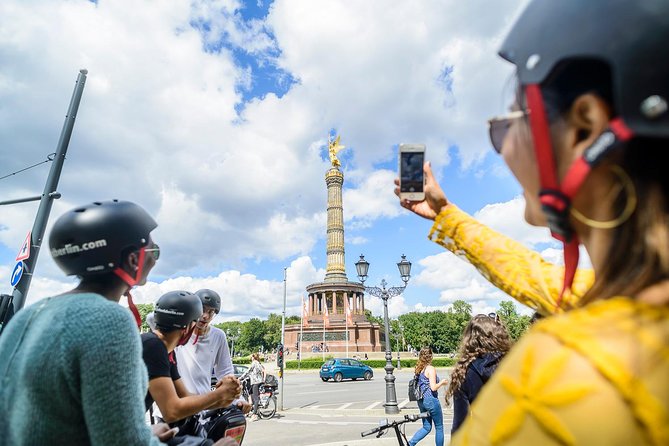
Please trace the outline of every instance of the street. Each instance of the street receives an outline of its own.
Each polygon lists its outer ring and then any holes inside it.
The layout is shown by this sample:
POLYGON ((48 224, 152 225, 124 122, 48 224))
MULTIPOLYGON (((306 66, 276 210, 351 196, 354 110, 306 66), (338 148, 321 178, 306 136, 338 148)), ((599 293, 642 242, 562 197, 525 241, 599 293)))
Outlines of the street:
MULTIPOLYGON (((388 445, 398 444, 393 431, 389 432, 380 439, 373 437, 361 438, 360 433, 378 425, 379 420, 400 418, 409 413, 418 413, 417 402, 409 402, 407 396, 408 381, 414 375, 410 368, 395 373, 398 404, 401 409, 400 415, 385 415, 383 407, 385 396, 385 370, 375 368, 373 380, 367 381, 321 382, 317 370, 286 373, 284 385, 284 411, 278 413, 273 419, 249 422, 244 442, 247 446, 276 445, 289 445, 302 446, 324 444, 351 445, 355 444, 388 445)), ((447 444, 450 437, 450 430, 452 419, 452 408, 443 407, 444 412, 444 429, 447 444)), ((406 423, 406 432, 408 439, 420 428, 421 422, 406 423)), ((429 444, 434 443, 434 430, 422 443, 429 444)), ((445 369, 440 369, 438 374, 445 377, 449 372, 445 369)), ((440 399, 444 407, 443 398, 444 389, 440 389, 440 399)))

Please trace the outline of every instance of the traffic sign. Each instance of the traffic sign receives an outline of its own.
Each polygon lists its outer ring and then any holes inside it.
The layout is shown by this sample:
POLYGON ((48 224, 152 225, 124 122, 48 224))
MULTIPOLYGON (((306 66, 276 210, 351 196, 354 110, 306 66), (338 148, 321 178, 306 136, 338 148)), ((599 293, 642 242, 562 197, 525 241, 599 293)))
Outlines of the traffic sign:
POLYGON ((19 251, 18 255, 17 253, 16 261, 22 261, 27 259, 30 257, 31 237, 31 231, 28 231, 28 233, 24 242, 24 243, 19 251))
POLYGON ((12 287, 15 287, 19 282, 22 277, 24 266, 23 261, 18 261, 15 266, 12 272, 11 277, 10 283, 12 287))

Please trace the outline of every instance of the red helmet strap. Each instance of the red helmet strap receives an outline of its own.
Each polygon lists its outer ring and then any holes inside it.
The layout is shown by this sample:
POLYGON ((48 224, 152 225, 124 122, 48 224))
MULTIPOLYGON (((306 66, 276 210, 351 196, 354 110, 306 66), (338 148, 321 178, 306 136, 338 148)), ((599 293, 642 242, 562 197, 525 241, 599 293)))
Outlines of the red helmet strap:
POLYGON ((138 263, 138 267, 135 273, 134 277, 129 274, 119 266, 112 271, 116 274, 125 283, 130 287, 134 287, 141 279, 144 267, 145 253, 146 246, 139 249, 138 263))
POLYGON ((139 313, 138 309, 135 304, 134 305, 133 299, 130 293, 130 289, 124 294, 127 298, 128 306, 135 319, 137 325, 140 330, 141 328, 142 322, 140 313, 139 313))
POLYGON ((606 130, 585 150, 582 156, 571 165, 560 184, 557 177, 557 170, 550 136, 548 120, 540 87, 538 84, 528 84, 525 89, 535 153, 539 170, 541 188, 539 196, 552 236, 563 243, 565 270, 563 288, 555 306, 560 307, 566 289, 571 288, 577 267, 579 256, 579 241, 569 221, 569 214, 572 201, 593 167, 604 158, 604 155, 617 148, 624 142, 632 138, 633 133, 620 118, 613 119, 606 130))

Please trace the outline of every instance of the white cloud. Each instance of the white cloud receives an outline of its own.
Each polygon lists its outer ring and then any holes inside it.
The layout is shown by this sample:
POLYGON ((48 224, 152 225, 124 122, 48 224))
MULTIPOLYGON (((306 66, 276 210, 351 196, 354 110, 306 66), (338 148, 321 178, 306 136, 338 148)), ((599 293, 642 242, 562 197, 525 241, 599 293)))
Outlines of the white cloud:
MULTIPOLYGON (((165 251, 156 273, 173 278, 137 293, 152 298, 169 286, 196 285, 199 279, 230 287, 234 299, 238 314, 262 313, 276 303, 276 283, 245 272, 244 261, 283 260, 308 255, 325 232, 326 191, 323 176, 330 164, 320 156, 327 132, 334 127, 343 135, 346 181, 344 212, 348 227, 367 227, 401 213, 391 189, 394 171, 372 167, 393 160, 392 147, 403 141, 426 142, 430 160, 438 166, 448 163, 447 148, 456 144, 466 166, 488 151, 484 120, 507 105, 497 103, 511 69, 494 55, 504 28, 524 0, 503 0, 482 6, 469 2, 419 2, 275 1, 266 20, 243 21, 239 12, 244 2, 178 0, 168 3, 124 0, 76 1, 5 0, 0 3, 0 133, 0 173, 13 171, 43 159, 55 146, 78 68, 88 68, 89 75, 59 187, 64 198, 55 204, 51 220, 74 205, 106 198, 128 199, 142 204, 160 220, 155 236, 165 251), (261 64, 275 64, 299 81, 281 97, 270 92, 245 104, 240 117, 235 108, 243 102, 243 94, 257 82, 247 65, 236 61, 231 47, 251 55, 261 64), (208 23, 209 31, 204 36, 190 25, 194 22, 208 23), (224 271, 209 278, 197 278, 197 271, 224 271)), ((0 244, 17 250, 35 215, 28 207, 15 206, 3 210, 0 244)), ((0 197, 10 197, 40 194, 46 169, 35 169, 0 183, 0 197)), ((41 255, 39 268, 44 277, 56 280, 61 275, 47 256, 41 255)))

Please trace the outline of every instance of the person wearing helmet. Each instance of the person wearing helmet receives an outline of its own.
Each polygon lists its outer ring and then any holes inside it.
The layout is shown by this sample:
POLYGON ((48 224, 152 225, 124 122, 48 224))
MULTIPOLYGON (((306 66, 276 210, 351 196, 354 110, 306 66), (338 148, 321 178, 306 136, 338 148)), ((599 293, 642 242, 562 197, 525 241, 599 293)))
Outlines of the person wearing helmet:
MULTIPOLYGON (((180 376, 174 351, 177 346, 188 342, 202 313, 202 303, 198 296, 186 291, 171 291, 158 298, 154 312, 154 329, 141 335, 143 347, 143 357, 148 372, 149 386, 145 401, 145 407, 148 411, 155 400, 164 420, 169 423, 177 422, 206 409, 229 406, 242 391, 237 379, 232 376, 224 378, 215 390, 200 395, 189 393, 180 376)), ((201 434, 191 429, 183 429, 189 434, 201 434)))
POLYGON ((141 361, 141 347, 136 323, 130 313, 118 304, 120 298, 134 286, 145 282, 159 255, 159 250, 149 235, 157 225, 151 216, 137 204, 125 201, 112 200, 81 206, 65 213, 56 220, 50 233, 49 247, 56 264, 69 276, 76 276, 81 280, 74 289, 61 295, 42 299, 18 312, 6 326, 0 339, 0 374, 3 384, 0 388, 0 438, 7 444, 19 446, 30 444, 53 444, 54 439, 67 439, 67 444, 113 445, 157 445, 175 434, 165 424, 153 428, 160 438, 154 436, 144 420, 142 402, 147 386, 146 373, 141 361))
MULTIPOLYGON (((221 304, 221 299, 218 293, 210 289, 202 289, 195 292, 202 302, 203 310, 202 315, 197 322, 195 330, 189 341, 175 349, 179 367, 179 372, 189 392, 199 394, 204 394, 210 392, 212 371, 218 382, 225 376, 234 376, 234 369, 225 333, 224 331, 211 325, 213 318, 220 312, 221 304)), ((249 413, 251 405, 240 398, 234 403, 245 413, 249 413)))
MULTIPOLYGON (((453 444, 669 444, 669 363, 666 352, 669 348, 669 177, 664 170, 669 160, 669 61, 665 44, 669 39, 669 3, 662 0, 636 2, 594 0, 587 2, 571 0, 560 2, 534 1, 528 5, 503 44, 499 55, 516 66, 518 82, 517 98, 508 115, 490 120, 490 139, 522 186, 526 202, 525 218, 531 224, 550 227, 551 233, 564 244, 565 262, 562 284, 540 278, 555 269, 525 255, 512 244, 496 242, 494 235, 477 246, 468 246, 467 258, 485 272, 493 262, 501 267, 496 280, 499 287, 525 297, 541 306, 542 314, 559 313, 536 323, 507 356, 472 406, 471 415, 453 439, 453 444), (593 264, 593 273, 577 275, 578 245, 583 244, 593 264), (546 283, 552 285, 538 294, 534 291, 546 283), (519 250, 524 262, 513 264, 519 250)), ((434 181, 424 202, 401 203, 421 216, 435 219, 434 239, 450 248, 462 241, 463 228, 454 223, 458 215, 434 181)))

